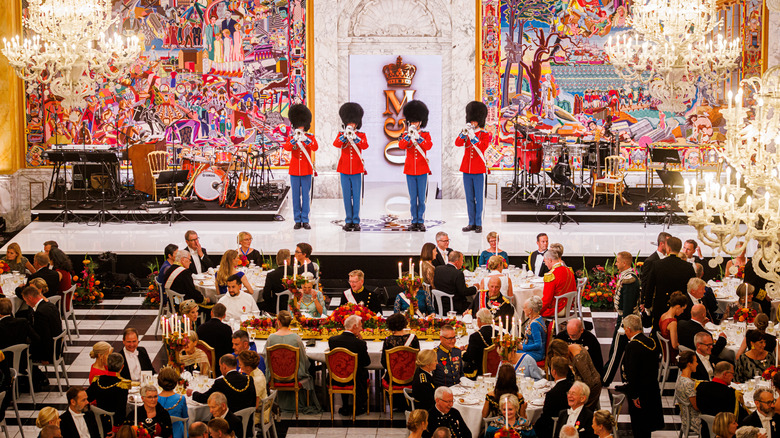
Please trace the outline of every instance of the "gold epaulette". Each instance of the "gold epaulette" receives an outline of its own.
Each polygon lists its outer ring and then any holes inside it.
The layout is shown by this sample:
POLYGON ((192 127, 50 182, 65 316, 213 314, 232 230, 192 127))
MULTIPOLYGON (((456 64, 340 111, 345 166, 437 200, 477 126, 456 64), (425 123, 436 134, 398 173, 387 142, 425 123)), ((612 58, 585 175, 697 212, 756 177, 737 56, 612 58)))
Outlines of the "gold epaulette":
POLYGON ((121 389, 125 389, 129 390, 132 386, 132 381, 128 379, 120 378, 118 385, 121 389))
POLYGON ((422 383, 426 382, 426 378, 424 374, 421 373, 420 380, 422 383))
POLYGON ((555 280, 555 276, 553 272, 551 271, 548 272, 544 274, 543 281, 546 283, 551 282, 555 280))

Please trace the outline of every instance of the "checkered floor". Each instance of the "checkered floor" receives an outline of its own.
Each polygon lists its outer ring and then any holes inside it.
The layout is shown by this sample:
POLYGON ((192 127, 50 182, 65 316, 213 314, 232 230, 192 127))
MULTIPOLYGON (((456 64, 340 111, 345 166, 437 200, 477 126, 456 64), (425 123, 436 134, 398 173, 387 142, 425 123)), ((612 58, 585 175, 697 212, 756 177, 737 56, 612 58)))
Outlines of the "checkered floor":
MULTIPOLYGON (((65 356, 69 385, 86 385, 90 367, 93 361, 89 356, 92 345, 98 341, 108 341, 116 350, 122 348, 121 333, 127 327, 135 327, 142 334, 141 343, 153 358, 155 367, 160 367, 162 358, 160 352, 162 345, 160 336, 155 336, 154 332, 157 309, 140 309, 143 297, 137 296, 114 300, 108 300, 90 309, 76 309, 80 336, 73 335, 73 343, 67 346, 65 356)), ((280 438, 286 436, 292 438, 312 437, 345 438, 359 435, 366 438, 377 436, 390 438, 406 436, 404 416, 395 415, 392 423, 387 412, 377 412, 380 401, 378 393, 373 392, 371 413, 360 417, 353 423, 350 418, 335 414, 335 421, 331 422, 329 410, 317 415, 301 415, 299 420, 295 422, 293 414, 283 414, 278 429, 280 438)), ((39 410, 44 406, 52 406, 63 412, 67 408, 64 393, 59 393, 54 375, 50 371, 49 376, 51 385, 48 392, 37 392, 34 397, 37 403, 33 405, 30 395, 26 393, 20 394, 19 405, 23 431, 26 437, 36 437, 40 431, 34 425, 39 410)), ((608 353, 615 322, 615 314, 611 312, 591 312, 586 307, 584 319, 593 323, 595 332, 602 346, 604 358, 608 353)), ((663 399, 666 424, 666 430, 657 432, 653 436, 677 436, 675 430, 679 428, 680 418, 675 413, 673 402, 673 382, 668 384, 663 399)), ((12 409, 6 414, 6 421, 9 426, 9 438, 22 438, 12 409)), ((621 436, 631 436, 628 415, 626 409, 619 418, 621 436)), ((608 396, 605 389, 601 396, 601 406, 609 406, 608 396)), ((326 400, 321 400, 321 406, 327 406, 326 400)), ((335 410, 339 407, 337 400, 335 410)))

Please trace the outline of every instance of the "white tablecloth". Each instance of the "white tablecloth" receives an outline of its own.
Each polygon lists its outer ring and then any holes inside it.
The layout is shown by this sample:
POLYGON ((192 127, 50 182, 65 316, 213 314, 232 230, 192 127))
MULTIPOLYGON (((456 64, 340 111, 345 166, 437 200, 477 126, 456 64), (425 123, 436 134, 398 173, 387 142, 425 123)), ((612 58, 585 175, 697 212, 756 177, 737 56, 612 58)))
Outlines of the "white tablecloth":
MULTIPOLYGON (((719 282, 711 280, 706 284, 712 288, 718 303, 718 312, 725 315, 730 307, 737 303, 738 299, 736 292, 737 287, 743 283, 741 279, 730 277, 726 277, 723 281, 719 282)), ((772 300, 771 307, 770 321, 774 321, 776 317, 778 309, 780 306, 780 300, 772 300)))
MULTIPOLYGON (((532 272, 528 271, 524 273, 519 269, 507 269, 502 272, 511 279, 513 287, 513 295, 510 300, 515 309, 516 317, 522 319, 522 307, 526 300, 532 296, 542 297, 544 286, 543 278, 535 276, 532 272)), ((490 273, 487 270, 480 268, 472 272, 465 271, 467 285, 479 287, 480 282, 490 273)))
MULTIPOLYGON (((216 298, 218 294, 218 290, 215 284, 215 274, 211 273, 197 274, 192 276, 196 289, 202 294, 213 302, 216 302, 216 298)), ((265 282, 266 275, 270 271, 263 271, 258 268, 242 268, 237 270, 244 272, 248 279, 253 289, 253 296, 255 301, 259 301, 265 282)))

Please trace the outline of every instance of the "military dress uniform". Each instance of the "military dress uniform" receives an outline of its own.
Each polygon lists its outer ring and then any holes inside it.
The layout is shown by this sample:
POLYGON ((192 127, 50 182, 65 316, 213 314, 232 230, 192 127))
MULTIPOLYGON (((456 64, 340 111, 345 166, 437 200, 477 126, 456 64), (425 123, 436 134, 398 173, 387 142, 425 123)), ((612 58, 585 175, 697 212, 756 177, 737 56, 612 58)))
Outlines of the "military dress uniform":
POLYGON ((438 408, 434 407, 429 410, 428 423, 428 427, 422 437, 431 437, 433 433, 437 428, 442 427, 449 429, 452 438, 471 438, 472 434, 458 410, 454 408, 450 409, 447 414, 443 414, 438 408))
POLYGON ((466 198, 469 223, 469 227, 481 227, 485 186, 485 174, 487 170, 484 154, 490 144, 491 138, 491 134, 483 130, 479 129, 475 131, 475 136, 472 138, 461 132, 455 142, 456 147, 466 147, 460 170, 463 174, 464 186, 466 198))
POLYGON ((418 367, 417 367, 415 371, 414 379, 412 383, 412 392, 415 402, 415 407, 418 409, 428 410, 433 408, 435 403, 434 395, 435 391, 432 375, 418 367))
POLYGON ((460 349, 454 346, 452 350, 448 350, 444 347, 440 345, 435 348, 437 360, 437 366, 433 374, 434 383, 436 387, 443 386, 449 387, 459 383, 460 379, 463 375, 462 353, 460 349))
MULTIPOLYGON (((337 170, 340 174, 342 193, 345 210, 345 224, 359 225, 360 221, 359 213, 362 184, 362 177, 365 171, 362 158, 352 146, 342 131, 334 141, 333 146, 341 149, 337 170)), ((356 132, 356 137, 353 141, 356 147, 362 151, 368 148, 368 144, 365 133, 360 132, 356 132)))
POLYGON ((514 308, 508 298, 502 295, 495 298, 489 298, 489 292, 481 291, 475 297, 472 303, 471 310, 474 317, 480 309, 487 308, 491 313, 494 320, 499 319, 508 330, 511 330, 511 325, 514 314, 514 308))
POLYGON ((406 155, 404 167, 410 199, 410 209, 412 217, 412 224, 424 224, 424 217, 428 175, 431 172, 426 153, 432 148, 432 142, 429 132, 420 131, 418 139, 412 139, 408 132, 399 140, 399 148, 406 151, 406 155))
POLYGON ((300 143, 295 141, 293 136, 289 137, 283 146, 284 150, 291 152, 289 167, 293 203, 293 208, 295 223, 305 224, 309 223, 310 201, 310 195, 312 183, 312 178, 314 171, 312 153, 318 149, 318 144, 313 134, 305 133, 306 140, 300 143))
POLYGON ((569 292, 576 291, 576 278, 572 269, 566 266, 561 262, 558 262, 552 267, 551 271, 544 274, 544 287, 542 299, 543 303, 541 315, 546 318, 554 318, 556 310, 558 313, 568 304, 564 301, 559 301, 558 310, 554 309, 556 297, 569 292))
POLYGON ((623 318, 629 315, 638 313, 638 305, 640 297, 640 281, 636 272, 632 267, 619 273, 614 296, 614 307, 617 313, 617 318, 613 335, 613 342, 610 348, 608 363, 605 365, 604 376, 604 383, 607 387, 612 381, 617 371, 617 366, 620 362, 623 356, 628 339, 625 335, 619 332, 623 318))

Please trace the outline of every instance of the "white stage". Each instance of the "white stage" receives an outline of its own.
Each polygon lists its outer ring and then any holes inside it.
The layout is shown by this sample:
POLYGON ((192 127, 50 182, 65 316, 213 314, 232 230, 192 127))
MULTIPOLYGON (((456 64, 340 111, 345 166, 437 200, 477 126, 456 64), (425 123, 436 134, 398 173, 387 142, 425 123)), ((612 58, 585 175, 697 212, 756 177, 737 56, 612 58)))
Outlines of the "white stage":
MULTIPOLYGON (((182 221, 172 225, 131 223, 94 225, 69 224, 64 227, 58 222, 33 222, 11 239, 18 243, 26 255, 42 249, 44 241, 55 240, 67 254, 95 254, 109 251, 122 255, 162 254, 164 246, 169 243, 184 245, 184 232, 190 229, 198 231, 202 245, 212 254, 222 254, 226 249, 236 248, 236 236, 239 231, 249 231, 254 237, 253 247, 273 255, 279 248, 294 248, 297 242, 308 242, 314 247, 314 256, 351 255, 393 255, 418 256, 423 242, 434 242, 436 232, 445 231, 451 237, 450 247, 474 256, 487 247, 486 234, 493 230, 500 234, 499 246, 513 257, 535 250, 535 236, 540 232, 548 233, 551 242, 564 243, 566 257, 585 256, 611 257, 623 250, 646 257, 654 250, 653 242, 663 226, 628 223, 598 223, 568 224, 559 230, 557 225, 551 225, 502 221, 499 200, 486 200, 482 234, 464 233, 460 229, 468 223, 464 200, 441 200, 429 199, 425 216, 428 230, 423 232, 379 231, 345 232, 334 221, 344 220, 342 199, 314 199, 310 219, 312 230, 293 230, 292 210, 289 198, 282 208, 283 222, 230 222, 182 221)), ((379 220, 382 216, 395 215, 401 220, 410 219, 406 186, 401 184, 369 185, 361 211, 362 221, 379 220)), ((674 225, 668 232, 684 240, 696 237, 695 229, 686 225, 674 225)), ((703 248, 704 256, 710 256, 709 249, 703 248)))

